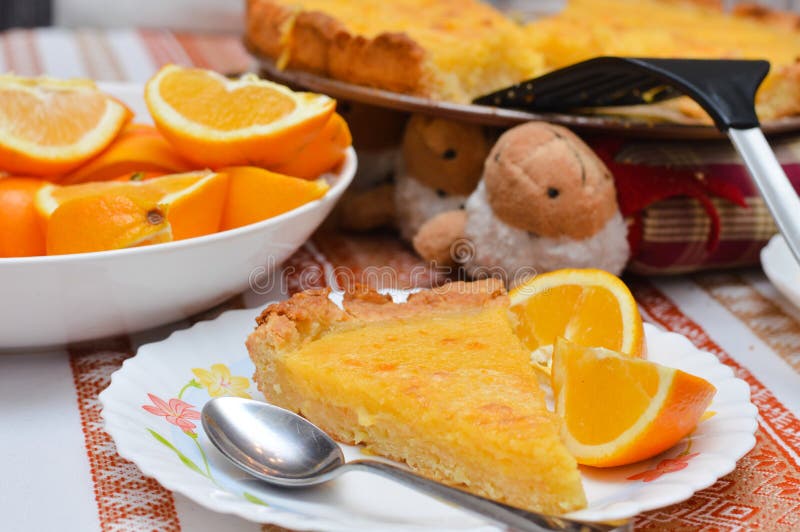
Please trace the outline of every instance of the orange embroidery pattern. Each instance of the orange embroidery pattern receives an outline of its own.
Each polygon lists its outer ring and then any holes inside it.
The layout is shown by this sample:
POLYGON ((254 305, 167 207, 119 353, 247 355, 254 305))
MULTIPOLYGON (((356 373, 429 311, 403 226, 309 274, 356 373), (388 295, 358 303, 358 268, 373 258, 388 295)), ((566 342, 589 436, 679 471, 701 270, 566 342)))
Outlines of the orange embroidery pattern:
POLYGON ((102 530, 141 530, 180 531, 180 525, 171 493, 162 487, 153 479, 144 477, 135 465, 119 456, 111 437, 104 431, 97 395, 110 384, 110 376, 132 353, 126 348, 85 352, 70 350, 70 362, 78 398, 78 404, 87 453, 92 476, 100 526, 102 530))
POLYGON ((796 458, 800 453, 800 420, 785 408, 749 371, 734 360, 716 344, 700 326, 686 316, 666 297, 646 280, 638 279, 627 279, 636 298, 647 315, 662 326, 686 336, 697 346, 714 354, 750 385, 752 402, 758 407, 760 416, 755 448, 739 462, 736 470, 708 488, 697 493, 686 502, 642 514, 636 518, 636 530, 688 530, 731 531, 758 529, 774 531, 800 530, 800 465, 796 458))
POLYGON ((767 345, 797 371, 800 371, 800 323, 791 316, 787 314, 775 303, 760 293, 739 275, 728 273, 694 275, 692 279, 714 299, 745 324, 767 345))

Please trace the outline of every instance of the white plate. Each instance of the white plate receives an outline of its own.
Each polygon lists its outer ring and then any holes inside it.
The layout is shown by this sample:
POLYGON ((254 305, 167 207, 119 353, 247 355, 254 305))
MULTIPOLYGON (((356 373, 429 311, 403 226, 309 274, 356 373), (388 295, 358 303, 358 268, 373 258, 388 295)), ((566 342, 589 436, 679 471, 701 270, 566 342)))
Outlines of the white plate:
POLYGON ((784 239, 780 234, 776 234, 761 251, 760 256, 762 267, 766 275, 775 287, 798 308, 800 308, 800 267, 784 239))
MULTIPOLYGON (((322 222, 353 179, 357 165, 355 153, 351 148, 339 173, 325 175, 332 186, 325 196, 284 214, 241 228, 177 242, 119 250, 70 255, 23 258, 0 258, 0 350, 50 346, 137 331, 184 318, 211 307, 247 289, 252 275, 262 276, 269 273, 294 252, 322 222)), ((142 86, 133 84, 108 84, 101 87, 126 103, 136 112, 136 121, 148 121, 142 86)))
MULTIPOLYGON (((229 311, 212 321, 201 322, 162 341, 144 346, 112 376, 111 385, 99 396, 106 430, 113 437, 120 455, 134 462, 146 475, 154 477, 167 488, 176 491, 213 510, 234 514, 249 520, 305 530, 496 530, 462 511, 419 494, 380 477, 351 472, 323 486, 301 490, 280 490, 250 478, 229 464, 207 439, 193 413, 188 420, 194 427, 187 434, 164 418, 145 410, 143 405, 155 405, 148 394, 165 401, 179 397, 197 413, 210 396, 193 369, 209 370, 214 364, 224 364, 216 379, 239 376, 240 391, 258 399, 263 399, 250 379, 254 369, 244 346, 244 339, 253 329, 256 309, 229 311)), ((737 461, 755 445, 756 409, 750 402, 749 387, 712 354, 699 350, 685 337, 645 325, 649 359, 704 377, 717 387, 717 394, 709 409, 717 414, 702 422, 695 433, 658 457, 629 466, 603 470, 582 469, 582 477, 589 503, 587 508, 570 515, 587 521, 628 518, 638 513, 683 501, 734 469, 737 461)), ((348 460, 361 455, 358 447, 342 446, 348 460)))

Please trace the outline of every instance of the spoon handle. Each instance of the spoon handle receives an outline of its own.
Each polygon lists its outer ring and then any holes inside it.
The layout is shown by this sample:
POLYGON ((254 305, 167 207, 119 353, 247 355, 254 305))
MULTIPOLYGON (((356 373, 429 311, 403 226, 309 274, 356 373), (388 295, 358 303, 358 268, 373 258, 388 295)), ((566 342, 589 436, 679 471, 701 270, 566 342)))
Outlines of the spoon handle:
POLYGON ((487 499, 437 482, 418 475, 407 470, 387 463, 369 460, 356 460, 345 463, 344 468, 355 470, 369 471, 394 480, 439 499, 449 502, 488 519, 497 524, 508 526, 523 532, 536 532, 556 530, 578 532, 608 531, 615 530, 631 530, 629 523, 606 524, 598 523, 588 523, 526 511, 487 499))

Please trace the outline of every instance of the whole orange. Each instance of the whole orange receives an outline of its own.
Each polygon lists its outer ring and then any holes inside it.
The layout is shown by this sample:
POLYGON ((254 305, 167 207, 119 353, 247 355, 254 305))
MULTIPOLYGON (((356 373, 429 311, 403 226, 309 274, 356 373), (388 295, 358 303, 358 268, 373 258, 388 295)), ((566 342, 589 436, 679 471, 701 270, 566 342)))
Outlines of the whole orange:
POLYGON ((35 198, 37 191, 43 186, 44 181, 38 179, 22 177, 0 177, 0 257, 20 257, 45 255, 45 244, 44 227, 35 206, 35 198))

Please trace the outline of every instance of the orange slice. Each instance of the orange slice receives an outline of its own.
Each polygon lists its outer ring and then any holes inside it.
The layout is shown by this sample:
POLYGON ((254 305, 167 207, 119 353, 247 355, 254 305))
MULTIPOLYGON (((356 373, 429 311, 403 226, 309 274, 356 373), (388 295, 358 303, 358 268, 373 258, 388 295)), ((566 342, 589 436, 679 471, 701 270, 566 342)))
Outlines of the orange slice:
POLYGON ((226 230, 251 224, 283 213, 322 197, 330 187, 323 180, 311 181, 283 175, 254 167, 231 167, 220 170, 229 176, 229 187, 226 205, 222 218, 221 229, 226 230))
POLYGON ((38 179, 17 177, 0 177, 0 257, 20 257, 44 255, 45 249, 44 229, 35 206, 35 197, 38 191, 46 182, 38 179))
POLYGON ((46 248, 48 254, 76 253, 117 249, 147 244, 184 239, 216 232, 219 228, 227 192, 227 175, 205 171, 165 176, 144 181, 124 182, 110 181, 67 186, 47 185, 38 191, 35 205, 46 223, 46 248))
POLYGON ((511 310, 518 318, 516 332, 530 350, 534 361, 547 371, 556 337, 563 337, 583 345, 608 348, 635 357, 643 357, 645 348, 642 320, 636 302, 626 285, 617 277, 605 271, 593 269, 563 269, 539 275, 527 282, 516 287, 510 292, 511 310))
POLYGON ((98 156, 59 181, 62 185, 114 179, 126 174, 131 175, 137 173, 158 172, 162 174, 170 174, 189 171, 192 165, 178 155, 154 127, 140 124, 134 124, 126 127, 107 149, 98 156))
POLYGON ((0 170, 23 175, 42 176, 57 175, 74 169, 103 150, 116 136, 133 115, 124 105, 99 91, 92 82, 80 80, 63 81, 46 78, 32 79, 0 74, 0 170))
POLYGON ((166 65, 145 86, 145 99, 157 127, 181 155, 199 165, 217 168, 222 166, 251 165, 266 167, 282 164, 301 147, 309 143, 325 125, 335 108, 335 101, 323 95, 293 91, 284 86, 260 79, 253 75, 246 75, 236 81, 207 70, 166 65))
POLYGON ((560 338, 556 343, 553 356, 552 381, 555 398, 556 411, 564 420, 561 432, 563 441, 579 463, 599 467, 610 467, 633 463, 656 455, 672 447, 691 432, 697 426, 716 393, 715 387, 702 378, 648 361, 629 357, 607 349, 581 346, 560 338))
POLYGON ((352 144, 352 137, 348 125, 338 113, 334 113, 320 132, 314 139, 291 155, 285 163, 271 168, 274 172, 305 179, 316 179, 324 173, 333 170, 344 160, 347 148, 352 144))

